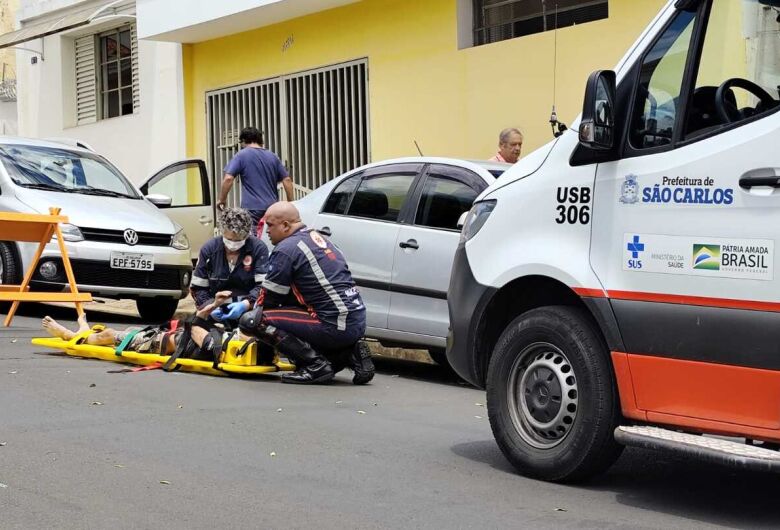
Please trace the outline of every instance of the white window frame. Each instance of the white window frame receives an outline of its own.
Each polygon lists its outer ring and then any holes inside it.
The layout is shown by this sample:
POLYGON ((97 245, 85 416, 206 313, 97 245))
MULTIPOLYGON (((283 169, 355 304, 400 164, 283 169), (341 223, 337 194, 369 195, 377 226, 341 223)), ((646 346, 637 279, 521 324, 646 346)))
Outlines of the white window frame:
MULTIPOLYGON (((74 44, 75 74, 75 111, 76 125, 83 125, 107 119, 113 119, 131 115, 139 112, 140 102, 137 30, 135 23, 123 24, 101 32, 76 38, 74 44), (102 68, 108 61, 104 60, 101 46, 103 38, 112 34, 117 35, 128 28, 130 32, 131 55, 130 53, 132 84, 128 85, 121 85, 121 68, 117 72, 119 84, 120 114, 112 117, 106 116, 107 110, 103 108, 103 96, 108 90, 104 89, 102 68), (130 87, 133 107, 132 113, 121 114, 121 92, 130 87)), ((119 68, 120 59, 113 59, 119 68)))

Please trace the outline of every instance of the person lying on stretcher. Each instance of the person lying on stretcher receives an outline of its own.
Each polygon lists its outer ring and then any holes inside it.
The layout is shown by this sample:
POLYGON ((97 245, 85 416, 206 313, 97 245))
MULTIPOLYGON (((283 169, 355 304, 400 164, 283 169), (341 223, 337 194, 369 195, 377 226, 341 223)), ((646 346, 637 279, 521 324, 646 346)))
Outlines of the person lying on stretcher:
MULTIPOLYGON (((173 321, 163 326, 146 327, 134 326, 121 331, 111 328, 106 328, 86 336, 84 344, 116 347, 124 343, 123 350, 164 355, 172 355, 179 347, 181 357, 212 360, 216 348, 221 352, 222 332, 214 328, 208 318, 210 313, 231 299, 232 291, 221 291, 216 294, 213 302, 203 307, 195 313, 195 318, 183 325, 172 325, 173 321), (181 344, 183 338, 187 338, 187 344, 181 344)), ((91 330, 83 314, 78 320, 78 329, 74 331, 69 330, 48 315, 42 319, 42 327, 51 335, 66 341, 73 339, 77 334, 91 330)))

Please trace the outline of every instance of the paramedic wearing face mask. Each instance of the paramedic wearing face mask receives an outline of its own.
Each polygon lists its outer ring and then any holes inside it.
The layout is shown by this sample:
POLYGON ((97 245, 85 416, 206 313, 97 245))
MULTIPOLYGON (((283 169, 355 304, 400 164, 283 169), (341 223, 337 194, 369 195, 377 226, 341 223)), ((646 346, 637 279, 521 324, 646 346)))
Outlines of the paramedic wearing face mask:
POLYGON ((226 309, 219 308, 211 312, 211 317, 216 321, 235 320, 254 305, 260 290, 267 268, 269 254, 265 243, 250 234, 253 224, 249 212, 239 208, 226 208, 221 212, 219 221, 222 235, 207 241, 201 249, 196 267, 193 273, 190 289, 198 310, 212 302, 216 294, 221 291, 231 291, 232 296, 226 309))

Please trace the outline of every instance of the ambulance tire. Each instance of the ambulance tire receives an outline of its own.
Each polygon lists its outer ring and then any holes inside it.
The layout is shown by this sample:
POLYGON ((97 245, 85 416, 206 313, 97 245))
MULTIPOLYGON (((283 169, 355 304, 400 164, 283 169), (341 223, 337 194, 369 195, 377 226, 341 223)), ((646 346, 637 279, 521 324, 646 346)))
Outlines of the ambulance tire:
POLYGON ((157 298, 140 298, 136 300, 136 306, 140 316, 143 321, 148 324, 160 324, 171 320, 177 309, 179 300, 170 298, 155 297, 157 298))
POLYGON ((595 324, 582 309, 565 306, 551 306, 531 310, 514 319, 499 338, 489 365, 487 379, 487 405, 490 422, 496 441, 504 454, 521 474, 549 481, 572 483, 585 480, 607 469, 621 453, 623 447, 615 442, 613 433, 621 417, 619 400, 608 350, 595 324))

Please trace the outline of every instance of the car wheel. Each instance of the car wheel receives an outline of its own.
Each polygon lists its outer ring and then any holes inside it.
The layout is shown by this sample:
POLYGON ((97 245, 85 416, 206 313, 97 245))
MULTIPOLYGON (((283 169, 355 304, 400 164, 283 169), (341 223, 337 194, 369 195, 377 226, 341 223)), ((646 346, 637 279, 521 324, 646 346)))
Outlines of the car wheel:
POLYGON ((150 323, 157 324, 171 320, 177 309, 178 305, 178 300, 169 298, 140 298, 136 300, 137 308, 142 320, 150 323))
POLYGON ((431 359, 437 364, 441 366, 448 367, 450 366, 446 355, 446 349, 442 348, 429 348, 428 353, 431 359))
MULTIPOLYGON (((0 284, 8 285, 21 283, 21 269, 17 261, 15 249, 12 243, 4 242, 0 242, 0 284)), ((11 306, 11 302, 0 302, 0 312, 7 312, 11 306)))
POLYGON ((554 306, 532 310, 514 319, 500 337, 489 365, 487 381, 487 404, 490 423, 496 440, 502 451, 521 474, 550 481, 571 482, 586 479, 608 468, 620 454, 622 447, 615 442, 613 433, 620 419, 619 401, 607 348, 599 332, 583 310, 570 307, 554 306))
POLYGON ((20 283, 20 268, 17 261, 15 250, 11 243, 5 242, 0 242, 0 283, 5 284, 16 284, 20 283))

